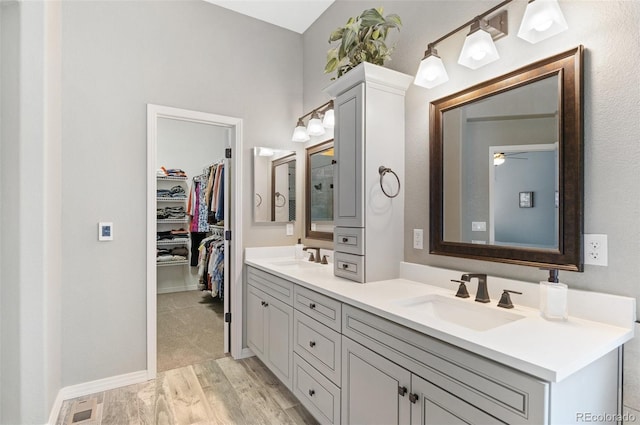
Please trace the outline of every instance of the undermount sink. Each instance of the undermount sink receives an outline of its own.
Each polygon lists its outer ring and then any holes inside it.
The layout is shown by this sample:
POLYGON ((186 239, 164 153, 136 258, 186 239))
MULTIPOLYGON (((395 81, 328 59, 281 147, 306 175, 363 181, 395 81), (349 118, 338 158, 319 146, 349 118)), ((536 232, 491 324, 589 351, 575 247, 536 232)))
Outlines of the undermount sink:
POLYGON ((396 305, 410 309, 413 315, 425 319, 431 318, 446 322, 477 331, 486 331, 524 318, 525 316, 505 310, 494 308, 496 306, 480 305, 476 304, 472 299, 464 300, 452 299, 441 295, 431 294, 414 298, 397 301, 396 305))
POLYGON ((319 264, 305 260, 285 259, 287 260, 281 260, 269 261, 270 264, 278 267, 299 268, 308 268, 319 267, 319 264))

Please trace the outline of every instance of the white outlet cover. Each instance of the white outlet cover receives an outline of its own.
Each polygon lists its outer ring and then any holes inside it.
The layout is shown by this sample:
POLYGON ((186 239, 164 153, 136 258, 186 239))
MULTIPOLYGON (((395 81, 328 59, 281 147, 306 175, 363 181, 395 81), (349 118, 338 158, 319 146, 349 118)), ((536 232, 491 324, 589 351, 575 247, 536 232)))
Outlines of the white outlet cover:
POLYGON ((584 234, 584 264, 603 266, 608 266, 608 253, 607 234, 584 234))
POLYGON ((413 232, 413 248, 416 249, 422 249, 424 248, 423 241, 424 238, 423 233, 423 229, 414 229, 413 232))
POLYGON ((482 221, 483 222, 472 222, 472 231, 486 231, 486 222, 482 221))
POLYGON ((289 223, 287 223, 286 226, 286 235, 288 236, 292 236, 294 233, 294 228, 293 224, 289 223))

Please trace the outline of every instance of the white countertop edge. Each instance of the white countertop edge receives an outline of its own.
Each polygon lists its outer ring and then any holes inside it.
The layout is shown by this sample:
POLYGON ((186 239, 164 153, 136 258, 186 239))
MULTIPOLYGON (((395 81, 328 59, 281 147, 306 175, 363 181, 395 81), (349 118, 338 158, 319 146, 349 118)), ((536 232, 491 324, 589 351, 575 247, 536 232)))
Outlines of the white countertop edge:
MULTIPOLYGON (((295 272, 282 270, 277 267, 270 266, 268 262, 280 259, 291 259, 288 255, 278 258, 249 255, 245 256, 245 263, 345 303, 372 313, 404 326, 515 369, 550 382, 558 382, 569 376, 633 338, 634 332, 633 322, 627 327, 605 324, 580 318, 571 318, 572 323, 582 327, 605 327, 606 337, 599 337, 598 341, 585 342, 585 349, 577 349, 567 353, 554 355, 552 361, 538 361, 531 359, 524 359, 507 350, 497 349, 489 343, 482 343, 481 336, 490 334, 484 333, 474 340, 461 335, 466 332, 450 332, 420 323, 390 311, 381 306, 359 300, 346 295, 349 289, 366 288, 367 284, 361 284, 333 276, 332 266, 318 266, 322 268, 313 271, 311 279, 299 276, 295 272), (346 289, 332 288, 337 284, 346 289)), ((434 285, 402 279, 395 279, 374 284, 383 285, 405 282, 421 284, 431 287, 434 285)), ((520 311, 532 316, 531 308, 521 306, 520 311)), ((444 287, 436 287, 440 292, 444 287)), ((635 312, 635 303, 632 308, 635 312)), ((541 323, 545 322, 540 318, 541 323)))

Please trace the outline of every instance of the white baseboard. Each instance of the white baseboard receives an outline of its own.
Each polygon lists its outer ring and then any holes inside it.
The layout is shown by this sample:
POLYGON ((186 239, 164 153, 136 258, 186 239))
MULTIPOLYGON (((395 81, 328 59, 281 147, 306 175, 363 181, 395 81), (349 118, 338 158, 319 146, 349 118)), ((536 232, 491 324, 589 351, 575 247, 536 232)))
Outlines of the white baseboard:
POLYGON ((69 386, 63 388, 59 391, 51 411, 49 419, 49 425, 55 425, 57 420, 64 400, 67 400, 109 390, 116 388, 144 382, 148 380, 148 374, 147 370, 143 370, 130 373, 69 386))
POLYGON ((241 352, 240 354, 241 355, 234 359, 238 360, 251 357, 255 356, 255 355, 251 349, 247 347, 244 347, 241 352))

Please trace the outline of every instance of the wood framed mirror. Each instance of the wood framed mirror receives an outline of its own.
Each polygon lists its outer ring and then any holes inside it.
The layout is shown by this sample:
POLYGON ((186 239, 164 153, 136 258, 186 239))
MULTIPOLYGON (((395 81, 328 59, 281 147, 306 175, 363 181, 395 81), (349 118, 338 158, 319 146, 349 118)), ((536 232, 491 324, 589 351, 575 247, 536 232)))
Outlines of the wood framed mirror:
POLYGON ((334 141, 332 139, 306 149, 305 174, 305 236, 309 239, 333 240, 333 196, 334 192, 333 187, 334 141))
POLYGON ((482 260, 576 271, 582 271, 583 195, 583 151, 582 66, 583 46, 573 49, 430 103, 430 253, 482 260))

